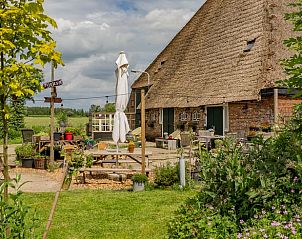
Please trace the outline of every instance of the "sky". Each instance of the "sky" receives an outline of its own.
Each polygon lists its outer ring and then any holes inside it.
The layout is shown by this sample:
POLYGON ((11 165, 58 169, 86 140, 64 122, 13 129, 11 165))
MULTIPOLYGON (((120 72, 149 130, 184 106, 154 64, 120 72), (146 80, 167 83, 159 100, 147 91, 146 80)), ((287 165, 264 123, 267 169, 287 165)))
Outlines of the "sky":
MULTIPOLYGON (((57 87, 58 97, 62 97, 64 107, 88 110, 91 104, 104 105, 108 96, 108 102, 111 103, 115 101, 114 95, 116 80, 114 71, 116 67, 115 62, 121 50, 125 52, 129 63, 129 87, 139 75, 130 72, 133 69, 145 70, 172 39, 191 18, 206 0, 84 0, 45 0, 44 7, 46 14, 55 19, 59 27, 52 30, 54 39, 57 43, 57 50, 61 52, 65 66, 55 70, 55 80, 62 79, 63 85, 57 87), (101 97, 94 99, 82 99, 78 98, 101 97)), ((39 100, 50 95, 50 90, 46 89, 33 97, 37 100, 34 104, 28 101, 28 106, 46 106, 50 105, 39 100)), ((45 74, 45 82, 50 81, 50 66, 46 66, 44 70, 45 74)))

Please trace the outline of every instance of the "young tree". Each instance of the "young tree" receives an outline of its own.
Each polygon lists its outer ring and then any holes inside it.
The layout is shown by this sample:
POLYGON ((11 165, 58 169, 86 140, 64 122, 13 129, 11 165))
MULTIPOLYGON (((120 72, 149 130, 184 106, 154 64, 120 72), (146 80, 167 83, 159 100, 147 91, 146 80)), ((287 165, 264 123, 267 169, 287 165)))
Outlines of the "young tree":
MULTIPOLYGON (((287 74, 287 78, 284 82, 283 80, 281 84, 291 90, 298 90, 297 96, 302 96, 302 41, 302 37, 297 35, 288 39, 283 42, 291 51, 296 52, 290 58, 282 60, 281 64, 284 66, 285 72, 287 74)), ((302 31, 302 0, 295 0, 297 1, 288 5, 293 7, 294 11, 290 13, 285 14, 285 19, 289 21, 293 24, 293 31, 296 32, 302 31)))
MULTIPOLYGON (((9 101, 13 99, 31 98, 35 93, 42 90, 41 82, 43 77, 41 68, 47 63, 53 62, 55 67, 59 64, 63 64, 60 53, 55 50, 56 44, 52 37, 48 26, 56 27, 56 22, 48 16, 44 14, 43 4, 43 0, 1 0, 0 3, 0 114, 3 125, 3 157, 0 161, 3 171, 5 181, 9 180, 8 169, 8 156, 7 152, 8 146, 8 124, 11 112, 9 105, 9 101)), ((7 187, 4 192, 4 196, 7 200, 7 187)))

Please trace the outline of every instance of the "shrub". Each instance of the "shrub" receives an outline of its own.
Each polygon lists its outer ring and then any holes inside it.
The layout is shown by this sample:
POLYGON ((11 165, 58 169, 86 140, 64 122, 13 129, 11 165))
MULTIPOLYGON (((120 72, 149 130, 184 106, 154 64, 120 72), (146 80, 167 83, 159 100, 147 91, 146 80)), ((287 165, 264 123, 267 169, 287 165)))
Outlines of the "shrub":
POLYGON ((241 232, 237 233, 237 238, 285 238, 298 239, 302 238, 302 231, 300 219, 301 219, 301 210, 294 205, 280 204, 282 205, 272 205, 269 210, 263 209, 256 214, 247 222, 241 221, 242 227, 243 227, 241 232))
POLYGON ((179 166, 177 165, 167 164, 167 165, 156 168, 155 172, 155 176, 154 183, 159 187, 167 187, 172 186, 177 183, 179 183, 179 166))
POLYGON ((1 212, 0 217, 0 238, 18 238, 22 239, 37 238, 34 234, 35 234, 36 220, 35 215, 30 220, 28 212, 30 208, 24 204, 22 200, 22 193, 20 190, 19 181, 20 183, 20 175, 17 175, 9 184, 9 186, 15 189, 17 193, 9 193, 9 199, 7 203, 4 199, 3 192, 5 184, 1 184, 0 189, 0 208, 1 212))
POLYGON ((142 183, 146 183, 148 181, 148 177, 144 174, 134 174, 132 177, 132 181, 135 182, 142 183))
POLYGON ((213 153, 205 151, 200 151, 201 172, 200 176, 202 185, 200 192, 192 199, 187 202, 177 213, 175 218, 171 223, 169 227, 169 238, 234 238, 242 235, 242 221, 247 222, 247 227, 253 227, 257 228, 261 223, 265 223, 269 224, 265 218, 259 225, 251 219, 262 210, 268 210, 272 201, 279 202, 287 202, 296 208, 302 205, 301 196, 302 188, 300 183, 302 168, 301 146, 299 138, 296 134, 291 131, 285 130, 273 139, 265 140, 258 138, 254 141, 255 147, 247 155, 243 153, 241 147, 225 141, 221 147, 213 153), (217 220, 225 221, 219 226, 217 220), (202 231, 206 231, 210 236, 206 236, 202 231), (216 228, 211 228, 213 224, 217 225, 216 228))

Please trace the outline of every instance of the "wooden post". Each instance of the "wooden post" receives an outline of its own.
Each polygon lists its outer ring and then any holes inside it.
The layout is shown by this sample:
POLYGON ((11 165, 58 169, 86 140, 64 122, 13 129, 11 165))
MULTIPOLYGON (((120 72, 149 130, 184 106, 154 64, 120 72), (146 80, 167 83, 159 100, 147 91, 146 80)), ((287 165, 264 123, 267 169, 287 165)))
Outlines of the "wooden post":
MULTIPOLYGON (((54 164, 54 101, 56 97, 56 91, 54 86, 51 87, 51 92, 50 109, 51 113, 50 122, 50 160, 49 162, 51 166, 50 168, 53 169, 52 165, 54 164)), ((54 65, 52 62, 51 69, 51 81, 53 84, 54 78, 54 65)))
POLYGON ((278 125, 278 114, 279 116, 278 107, 278 88, 275 88, 274 91, 274 122, 275 126, 278 125))
POLYGON ((145 137, 145 94, 144 89, 141 89, 141 142, 142 160, 142 171, 141 169, 142 174, 145 174, 145 146, 146 142, 145 137))

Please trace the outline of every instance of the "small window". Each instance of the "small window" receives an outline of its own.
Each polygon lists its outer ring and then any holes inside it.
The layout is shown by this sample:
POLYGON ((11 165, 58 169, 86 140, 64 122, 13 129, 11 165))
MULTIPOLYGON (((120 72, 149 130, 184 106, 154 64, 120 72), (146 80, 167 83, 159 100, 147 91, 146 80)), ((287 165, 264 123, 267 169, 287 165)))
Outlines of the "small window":
POLYGON ((196 111, 195 110, 192 114, 192 121, 199 121, 200 119, 200 113, 196 111))
POLYGON ((186 121, 188 117, 186 112, 183 112, 179 114, 179 117, 180 121, 186 121))
POLYGON ((251 50, 254 46, 256 39, 252 39, 254 40, 247 41, 247 45, 245 50, 244 51, 244 52, 248 52, 251 51, 251 50))

